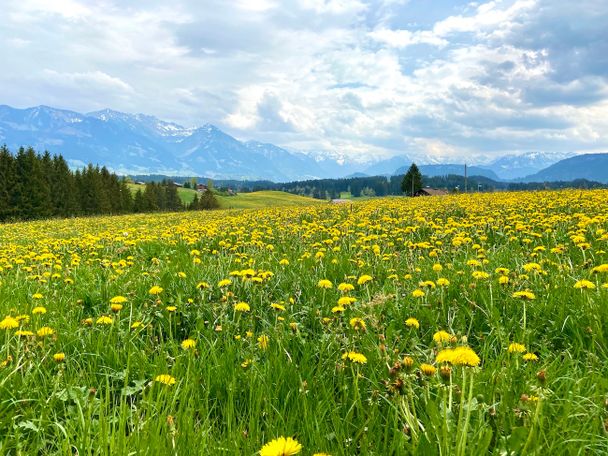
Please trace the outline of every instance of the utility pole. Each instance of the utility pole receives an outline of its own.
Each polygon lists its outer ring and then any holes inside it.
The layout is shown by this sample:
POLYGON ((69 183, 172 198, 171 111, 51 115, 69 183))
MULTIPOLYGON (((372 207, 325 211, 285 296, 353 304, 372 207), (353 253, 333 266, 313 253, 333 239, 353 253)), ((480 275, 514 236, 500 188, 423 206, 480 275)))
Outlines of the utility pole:
POLYGON ((465 162, 464 167, 464 192, 467 193, 467 166, 465 162))

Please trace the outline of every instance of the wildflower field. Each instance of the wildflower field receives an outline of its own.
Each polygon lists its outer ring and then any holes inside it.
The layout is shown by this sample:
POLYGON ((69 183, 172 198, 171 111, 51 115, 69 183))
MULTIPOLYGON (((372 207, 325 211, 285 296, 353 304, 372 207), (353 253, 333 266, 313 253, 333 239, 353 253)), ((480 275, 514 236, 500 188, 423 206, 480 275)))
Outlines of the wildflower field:
POLYGON ((0 225, 0 455, 64 454, 243 455, 348 455, 607 454, 608 444, 608 191, 562 191, 556 192, 476 194, 444 197, 376 199, 356 204, 74 219, 0 225))

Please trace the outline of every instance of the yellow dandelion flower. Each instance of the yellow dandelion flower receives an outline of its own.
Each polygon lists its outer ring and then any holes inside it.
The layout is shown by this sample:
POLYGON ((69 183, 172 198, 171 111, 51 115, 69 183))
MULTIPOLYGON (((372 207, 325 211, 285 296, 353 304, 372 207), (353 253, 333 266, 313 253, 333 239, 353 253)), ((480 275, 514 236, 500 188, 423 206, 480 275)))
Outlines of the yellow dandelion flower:
POLYGON ((123 309, 123 305, 119 303, 115 303, 111 304, 110 308, 112 312, 118 312, 123 309))
POLYGON ((526 361, 530 361, 535 362, 533 361, 538 361, 538 356, 533 353, 527 353, 523 355, 523 359, 526 361))
POLYGON ((36 293, 32 295, 32 298, 36 300, 44 299, 43 298, 44 296, 40 293, 36 293))
POLYGON ((335 306, 331 309, 332 313, 340 313, 345 311, 345 307, 341 306, 337 305, 339 306, 335 306))
POLYGON ((127 302, 127 298, 123 296, 116 296, 110 299, 110 304, 123 304, 127 302))
POLYGON ((142 326, 144 324, 140 321, 136 321, 131 324, 131 329, 136 329, 142 326))
POLYGON ((342 282, 337 287, 339 291, 345 293, 354 290, 354 286, 351 284, 342 282))
POLYGON ((238 312, 249 312, 250 310, 250 305, 244 302, 240 302, 236 304, 234 304, 234 310, 238 312))
POLYGON ((226 287, 232 284, 232 280, 228 279, 224 279, 219 281, 217 286, 221 288, 226 287))
POLYGON ((25 330, 19 330, 15 332, 15 335, 20 336, 26 337, 27 336, 32 336, 35 334, 31 331, 25 330))
POLYGON ((525 345, 518 343, 511 343, 508 348, 507 351, 510 353, 522 353, 526 351, 526 349, 525 345))
POLYGON ((350 352, 345 353, 341 356, 343 360, 349 359, 348 360, 354 363, 363 364, 367 363, 367 359, 363 354, 352 351, 348 351, 350 352))
POLYGON ((452 338, 452 335, 447 332, 443 330, 441 330, 433 334, 433 339, 437 344, 441 344, 449 342, 452 338))
POLYGON ((512 294, 512 297, 524 300, 533 300, 536 298, 535 294, 529 291, 517 291, 512 294))
POLYGON ((363 285, 373 280, 372 276, 368 275, 363 275, 357 280, 357 284, 359 285, 363 285))
POLYGON ((19 327, 19 322, 14 318, 10 316, 6 316, 1 322, 0 320, 0 329, 13 329, 19 327))
POLYGON ((150 288, 149 293, 151 295, 155 295, 153 296, 159 295, 163 292, 163 288, 159 286, 155 285, 150 288))
POLYGON ((41 306, 36 306, 38 307, 34 307, 32 311, 32 314, 36 315, 37 314, 45 314, 47 311, 45 307, 41 306))
POLYGON ((319 280, 319 281, 317 285, 319 288, 328 289, 332 288, 333 286, 332 282, 330 280, 324 279, 319 280))
POLYGON ((450 285, 450 281, 448 279, 444 278, 438 278, 437 281, 437 285, 442 287, 446 287, 450 285))
POLYGON ((49 327, 42 327, 37 331, 37 335, 40 337, 43 337, 52 335, 56 332, 51 328, 49 327))
POLYGON ((420 365, 420 371, 425 375, 430 377, 435 375, 437 369, 433 366, 429 364, 424 363, 420 365))
POLYGON ((588 280, 580 280, 575 283, 574 288, 579 289, 592 289, 596 288, 596 287, 594 283, 588 280))
POLYGON ((60 363, 64 361, 66 356, 65 355, 63 352, 61 352, 53 355, 53 358, 55 362, 60 363))
POLYGON ((419 329, 420 325, 419 321, 415 318, 411 317, 405 321, 405 325, 412 328, 419 329))
POLYGON ((289 456, 299 454, 303 446, 296 440, 290 437, 279 437, 267 443, 263 446, 259 452, 260 456, 289 456))
POLYGON ((425 292, 424 291, 420 289, 417 289, 412 292, 412 297, 417 298, 421 298, 425 296, 425 292))
POLYGON ((181 347, 185 350, 195 348, 196 344, 196 341, 192 339, 189 338, 184 340, 181 343, 181 347))
POLYGON ((277 303, 272 303, 271 306, 274 309, 280 311, 284 311, 286 310, 285 306, 277 303))
POLYGON ((169 305, 171 306, 166 306, 165 309, 166 310, 171 313, 175 312, 177 309, 177 307, 173 305, 169 305))
POLYGON ((171 386, 175 384, 176 383, 176 379, 172 376, 167 374, 163 374, 155 377, 154 380, 156 382, 171 386))
POLYGON ((352 297, 347 296, 343 296, 339 298, 337 304, 340 306, 347 306, 352 304, 356 302, 356 299, 352 297))
POLYGON ((113 321, 112 317, 106 316, 101 316, 97 319, 96 324, 101 325, 110 325, 114 322, 113 321))

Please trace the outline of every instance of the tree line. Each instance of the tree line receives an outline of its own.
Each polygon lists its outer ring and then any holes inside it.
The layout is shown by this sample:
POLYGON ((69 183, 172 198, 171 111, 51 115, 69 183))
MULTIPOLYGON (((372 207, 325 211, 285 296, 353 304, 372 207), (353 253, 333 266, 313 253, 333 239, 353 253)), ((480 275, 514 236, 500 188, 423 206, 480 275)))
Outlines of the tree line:
POLYGON ((157 183, 148 181, 143 189, 138 189, 134 194, 129 187, 129 181, 112 173, 105 167, 94 166, 90 164, 84 168, 72 171, 63 157, 46 152, 39 154, 32 148, 21 148, 13 155, 5 145, 0 150, 0 221, 25 220, 54 217, 67 217, 83 215, 104 215, 162 211, 200 210, 218 207, 217 200, 211 191, 206 192, 210 195, 203 195, 188 205, 184 205, 173 182, 167 180, 157 183))

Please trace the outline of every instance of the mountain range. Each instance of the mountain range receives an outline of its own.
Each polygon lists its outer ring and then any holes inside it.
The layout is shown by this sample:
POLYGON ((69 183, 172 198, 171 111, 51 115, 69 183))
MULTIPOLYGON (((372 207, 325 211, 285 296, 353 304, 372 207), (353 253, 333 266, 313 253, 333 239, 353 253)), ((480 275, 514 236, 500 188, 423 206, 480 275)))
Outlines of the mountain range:
MULTIPOLYGON (((62 154, 72 167, 81 167, 88 163, 104 165, 120 174, 153 174, 201 176, 218 179, 289 181, 323 178, 335 178, 353 175, 403 175, 413 160, 406 155, 398 156, 367 163, 355 163, 322 151, 297 151, 255 141, 240 141, 209 123, 198 128, 189 128, 142 114, 128 114, 107 109, 85 114, 43 106, 21 109, 0 104, 0 142, 15 150, 22 146, 31 146, 40 151, 47 150, 54 154, 62 154)), ((595 175, 595 180, 608 181, 608 175, 602 174, 602 179, 585 167, 568 166, 562 167, 557 162, 569 155, 538 152, 503 156, 490 163, 468 167, 468 174, 482 176, 497 180, 512 180, 529 181, 529 178, 542 179, 547 176, 557 180, 569 180, 564 176, 582 177, 595 175), (558 166, 546 174, 541 173, 552 165, 558 166)), ((430 176, 464 173, 463 164, 420 164, 421 173, 430 176)), ((593 165, 601 173, 603 166, 593 165)))

